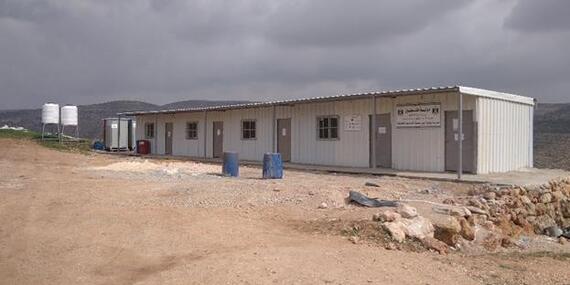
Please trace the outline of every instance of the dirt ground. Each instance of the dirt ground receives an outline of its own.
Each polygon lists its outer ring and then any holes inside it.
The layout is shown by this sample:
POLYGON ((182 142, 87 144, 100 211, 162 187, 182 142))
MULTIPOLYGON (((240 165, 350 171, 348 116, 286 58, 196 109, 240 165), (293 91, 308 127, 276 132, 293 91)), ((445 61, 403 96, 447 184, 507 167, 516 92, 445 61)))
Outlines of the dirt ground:
POLYGON ((94 154, 67 153, 43 148, 30 141, 2 139, 0 143, 0 284, 343 284, 570 284, 570 254, 566 246, 548 247, 548 251, 516 251, 470 254, 460 251, 444 256, 409 245, 401 251, 384 249, 382 241, 370 239, 355 243, 349 241, 350 231, 363 231, 362 225, 370 225, 371 217, 378 210, 358 207, 344 202, 349 190, 356 190, 374 197, 390 199, 428 199, 438 200, 466 193, 474 186, 451 183, 395 178, 286 171, 284 180, 261 180, 261 169, 253 167, 240 167, 241 178, 229 178, 218 176, 221 166, 188 162, 162 161, 94 154), (380 187, 363 186, 366 181, 377 183, 380 187), (327 208, 318 207, 325 202, 327 208))

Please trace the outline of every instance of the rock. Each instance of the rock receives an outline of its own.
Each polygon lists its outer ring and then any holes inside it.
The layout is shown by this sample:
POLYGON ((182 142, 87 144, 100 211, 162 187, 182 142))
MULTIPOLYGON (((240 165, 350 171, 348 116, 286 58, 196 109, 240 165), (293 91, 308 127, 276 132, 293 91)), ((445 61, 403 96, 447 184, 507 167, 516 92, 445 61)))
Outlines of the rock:
POLYGON ((453 247, 457 246, 460 236, 459 234, 449 232, 436 227, 434 234, 434 238, 441 241, 450 246, 453 247))
POLYGON ((401 224, 402 222, 404 233, 405 231, 406 236, 413 238, 422 239, 426 237, 433 237, 434 232, 434 228, 430 220, 420 216, 418 216, 410 220, 406 219, 399 220, 401 224))
POLYGON ((557 226, 551 226, 549 227, 548 227, 543 230, 543 234, 547 235, 547 236, 556 238, 560 237, 563 233, 563 231, 557 226))
POLYGON ((496 193, 491 191, 484 193, 483 196, 486 200, 495 200, 496 198, 496 193))
POLYGON ((545 229, 551 226, 555 226, 556 224, 555 220, 550 217, 546 215, 541 215, 543 216, 537 216, 536 218, 532 219, 528 219, 531 224, 533 225, 535 233, 539 234, 543 233, 545 229))
POLYGON ((525 196, 521 196, 520 199, 521 202, 526 205, 528 204, 532 204, 532 202, 529 197, 525 196))
POLYGON ((539 199, 541 203, 550 203, 552 201, 552 197, 551 193, 545 193, 541 195, 539 199))
POLYGON ((459 221, 461 228, 460 234, 463 238, 467 240, 472 241, 475 239, 475 230, 469 223, 465 218, 459 219, 459 221))
POLYGON ((501 246, 505 248, 509 248, 512 247, 517 246, 517 243, 512 239, 508 237, 503 237, 501 240, 501 246))
POLYGON ((555 202, 566 200, 566 196, 560 191, 556 191, 551 193, 552 197, 552 200, 555 202))
POLYGON ((439 206, 434 206, 432 209, 436 212, 442 214, 444 214, 459 217, 468 217, 472 215, 471 211, 465 207, 461 207, 438 205, 439 206))
POLYGON ((475 198, 473 198, 469 200, 467 204, 468 204, 468 206, 479 208, 483 208, 484 206, 482 202, 475 198))
POLYGON ((385 245, 385 249, 390 250, 394 250, 398 249, 396 245, 392 242, 390 242, 385 245))
POLYGON ((451 198, 447 198, 442 201, 443 204, 454 205, 456 204, 455 200, 451 198))
POLYGON ((558 242, 562 245, 566 245, 568 242, 566 238, 564 237, 560 237, 558 240, 558 242))
POLYGON ((392 222, 397 220, 401 218, 401 215, 392 210, 386 210, 386 211, 375 214, 374 213, 373 219, 374 221, 385 222, 392 222))
POLYGON ((388 223, 381 224, 384 228, 390 235, 394 241, 401 243, 405 240, 406 235, 404 231, 401 223, 397 222, 388 222, 388 223))
POLYGON ((350 240, 353 244, 357 244, 359 241, 359 237, 357 236, 352 236, 349 238, 349 242, 350 240))
POLYGON ((570 218, 570 201, 566 200, 567 201, 561 201, 560 203, 560 207, 561 213, 564 218, 570 218))
POLYGON ((326 202, 322 202, 318 207, 320 209, 326 209, 328 208, 328 204, 326 202))
POLYGON ((468 207, 464 207, 471 212, 471 214, 485 215, 489 215, 490 214, 486 211, 480 208, 473 206, 466 206, 468 207))
POLYGON ((435 229, 434 233, 434 237, 450 246, 455 247, 459 241, 460 236, 459 234, 461 230, 461 226, 457 219, 453 217, 447 217, 442 219, 439 219, 433 223, 435 229))
POLYGON ((461 226, 458 220, 454 217, 451 217, 447 216, 443 218, 436 219, 432 221, 435 228, 439 228, 456 234, 460 232, 461 230, 461 226))
POLYGON ((435 251, 441 254, 447 254, 448 252, 448 246, 443 242, 439 240, 432 237, 427 237, 421 240, 423 245, 428 249, 434 250, 435 251))
POLYGON ((372 182, 365 182, 365 186, 376 187, 381 187, 377 184, 372 182))
POLYGON ((406 204, 400 204, 400 205, 398 208, 398 213, 404 218, 408 219, 416 217, 418 215, 417 210, 417 209, 413 207, 406 204))

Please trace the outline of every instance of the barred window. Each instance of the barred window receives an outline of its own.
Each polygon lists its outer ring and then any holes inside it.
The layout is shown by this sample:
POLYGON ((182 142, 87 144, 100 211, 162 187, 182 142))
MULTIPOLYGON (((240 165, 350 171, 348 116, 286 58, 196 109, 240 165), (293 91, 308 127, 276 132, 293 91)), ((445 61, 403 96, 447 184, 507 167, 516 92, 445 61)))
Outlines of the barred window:
POLYGON ((254 120, 243 120, 242 123, 242 139, 246 140, 255 139, 256 139, 256 121, 254 120))
POLYGON ((145 123, 145 137, 148 139, 154 138, 154 131, 155 133, 154 123, 145 123))
POLYGON ((191 140, 199 139, 198 138, 198 122, 187 122, 186 125, 186 139, 191 140))
POLYGON ((339 138, 338 133, 338 125, 339 117, 337 116, 323 116, 317 118, 318 138, 322 140, 335 140, 339 138))

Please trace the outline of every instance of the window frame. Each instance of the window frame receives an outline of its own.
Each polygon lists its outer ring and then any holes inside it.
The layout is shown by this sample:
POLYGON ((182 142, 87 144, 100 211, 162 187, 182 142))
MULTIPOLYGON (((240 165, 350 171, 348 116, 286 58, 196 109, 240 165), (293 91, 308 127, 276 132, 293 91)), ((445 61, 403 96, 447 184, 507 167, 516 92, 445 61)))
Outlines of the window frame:
POLYGON ((155 128, 155 124, 152 122, 145 122, 144 126, 145 136, 146 139, 153 139, 155 136, 155 132, 156 132, 155 128), (152 126, 152 134, 149 135, 149 127, 152 126))
POLYGON ((241 120, 241 140, 257 140, 257 120, 255 119, 245 119, 241 120), (246 129, 244 125, 244 123, 250 123, 250 124, 249 128, 246 129), (249 137, 245 137, 246 131, 249 132, 249 137), (251 123, 254 123, 254 127, 252 129, 251 127, 251 123), (251 136, 252 134, 253 132, 253 136, 251 136))
POLYGON ((316 121, 316 136, 317 140, 322 141, 336 141, 340 140, 340 116, 338 115, 324 115, 320 116, 317 116, 316 121), (321 123, 320 125, 322 119, 328 119, 329 121, 328 123, 329 125, 325 127, 321 127, 321 123), (327 134, 328 134, 326 138, 321 137, 321 130, 327 130, 327 134), (336 119, 336 125, 334 128, 331 126, 331 123, 330 119, 336 119), (331 131, 332 129, 336 129, 336 137, 333 138, 331 135, 331 131))
POLYGON ((198 139, 199 122, 197 121, 187 121, 186 124, 185 132, 185 136, 186 140, 198 140, 199 138, 198 139), (193 130, 189 127, 191 124, 195 125, 194 129, 193 130), (191 136, 190 135, 190 131, 194 132, 192 133, 195 135, 191 136))

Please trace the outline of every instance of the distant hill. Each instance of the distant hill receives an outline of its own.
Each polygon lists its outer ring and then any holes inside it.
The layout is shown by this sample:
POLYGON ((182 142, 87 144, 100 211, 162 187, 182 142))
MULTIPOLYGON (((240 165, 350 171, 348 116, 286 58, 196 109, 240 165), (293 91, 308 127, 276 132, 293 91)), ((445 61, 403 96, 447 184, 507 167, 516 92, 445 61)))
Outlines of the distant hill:
POLYGON ((570 103, 560 104, 548 104, 539 104, 535 111, 535 132, 540 133, 570 133, 570 103))
POLYGON ((534 153, 535 167, 542 168, 556 168, 570 170, 570 104, 555 104, 539 103, 535 110, 534 135, 534 153))
MULTIPOLYGON (((243 103, 249 101, 219 101, 197 100, 188 100, 167 104, 162 106, 139 101, 113 101, 104 103, 78 106, 79 119, 79 131, 80 137, 94 139, 102 137, 102 127, 101 122, 102 118, 115 117, 118 112, 168 109, 188 108, 243 103)), ((0 125, 19 126, 36 131, 41 131, 41 109, 18 110, 0 110, 0 125)))

